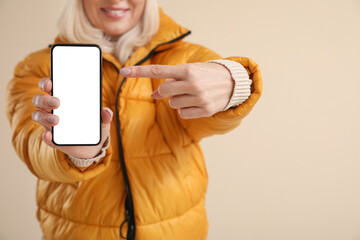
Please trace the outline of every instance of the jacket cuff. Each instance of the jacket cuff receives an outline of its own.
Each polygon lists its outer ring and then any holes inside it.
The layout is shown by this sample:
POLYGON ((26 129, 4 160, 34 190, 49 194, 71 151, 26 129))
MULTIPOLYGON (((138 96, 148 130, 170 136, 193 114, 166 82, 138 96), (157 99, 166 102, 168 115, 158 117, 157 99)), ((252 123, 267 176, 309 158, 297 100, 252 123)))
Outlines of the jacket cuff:
POLYGON ((110 134, 104 143, 102 148, 100 152, 96 157, 88 159, 79 158, 71 156, 66 154, 69 158, 72 163, 77 167, 88 167, 95 162, 97 162, 103 158, 106 154, 106 149, 109 147, 110 143, 110 134))
POLYGON ((228 69, 234 82, 234 87, 232 95, 227 105, 223 110, 224 111, 230 108, 230 107, 234 107, 238 106, 242 103, 248 99, 251 93, 251 87, 252 81, 249 77, 249 75, 246 69, 239 63, 235 61, 228 60, 224 60, 220 59, 222 60, 216 60, 208 61, 208 63, 216 63, 221 65, 228 69))

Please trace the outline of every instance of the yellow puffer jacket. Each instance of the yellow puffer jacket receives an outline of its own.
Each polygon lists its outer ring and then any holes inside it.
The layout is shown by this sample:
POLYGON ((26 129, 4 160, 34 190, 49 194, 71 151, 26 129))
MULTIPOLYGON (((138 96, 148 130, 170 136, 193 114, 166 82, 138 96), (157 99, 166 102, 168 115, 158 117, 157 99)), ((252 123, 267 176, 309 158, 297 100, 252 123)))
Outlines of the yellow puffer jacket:
MULTIPOLYGON (((31 119, 31 115, 35 108, 32 103, 32 97, 42 92, 37 84, 41 78, 50 76, 50 47, 45 49, 32 53, 16 66, 14 78, 9 82, 7 92, 7 115, 13 131, 12 143, 18 155, 38 179, 37 190, 38 218, 46 240, 58 239, 65 240, 86 239, 120 239, 119 228, 125 217, 125 197, 124 182, 119 157, 123 153, 128 176, 131 188, 135 219, 137 240, 196 240, 207 239, 208 225, 204 201, 208 183, 207 172, 199 142, 202 138, 216 134, 223 134, 237 127, 241 121, 251 110, 260 97, 262 90, 261 75, 257 64, 248 58, 240 57, 225 58, 241 63, 247 70, 253 81, 251 94, 248 100, 239 106, 216 114, 210 117, 184 120, 180 118, 177 111, 169 107, 168 99, 154 100, 149 96, 165 79, 127 79, 122 86, 118 102, 118 115, 120 124, 123 152, 118 141, 116 119, 111 122, 111 143, 102 161, 82 170, 76 168, 65 154, 46 145, 41 139, 44 128, 31 119)), ((177 24, 160 9, 160 29, 148 44, 136 50, 125 66, 156 64, 171 65, 221 59, 219 55, 204 47, 183 41, 190 32, 177 24)), ((116 95, 124 78, 119 74, 120 64, 110 53, 103 53, 103 106, 116 111, 116 95)), ((127 224, 122 231, 126 236, 127 224)), ((58 37, 54 42, 60 42, 58 37)))

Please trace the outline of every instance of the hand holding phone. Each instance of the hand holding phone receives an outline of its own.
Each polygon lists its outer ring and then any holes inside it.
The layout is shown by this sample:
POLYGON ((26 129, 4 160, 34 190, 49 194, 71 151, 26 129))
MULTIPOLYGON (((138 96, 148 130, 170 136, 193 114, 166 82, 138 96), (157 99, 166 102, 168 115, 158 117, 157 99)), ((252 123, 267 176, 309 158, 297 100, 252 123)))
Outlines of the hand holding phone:
POLYGON ((33 104, 41 110, 35 111, 32 115, 33 119, 46 128, 43 137, 44 142, 50 146, 58 149, 72 156, 80 158, 91 158, 97 155, 110 133, 110 123, 112 119, 112 111, 109 109, 101 109, 101 51, 97 46, 81 45, 63 45, 59 44, 52 47, 52 57, 51 61, 52 69, 52 81, 48 78, 41 79, 38 86, 45 92, 55 96, 51 96, 44 94, 39 94, 33 97, 33 104))
POLYGON ((52 134, 51 130, 52 126, 56 126, 60 119, 55 115, 51 113, 51 110, 58 108, 61 104, 61 100, 56 98, 49 95, 51 93, 52 85, 52 81, 48 78, 44 78, 39 81, 39 87, 43 90, 45 94, 38 94, 33 97, 33 103, 35 107, 39 108, 39 110, 34 111, 32 115, 33 120, 45 127, 45 130, 43 134, 43 141, 51 147, 58 149, 63 152, 71 156, 86 159, 94 157, 99 153, 105 141, 110 133, 110 123, 112 120, 113 112, 107 108, 103 108, 101 111, 102 127, 101 125, 102 135, 102 139, 100 144, 92 146, 57 146, 52 143, 52 134))

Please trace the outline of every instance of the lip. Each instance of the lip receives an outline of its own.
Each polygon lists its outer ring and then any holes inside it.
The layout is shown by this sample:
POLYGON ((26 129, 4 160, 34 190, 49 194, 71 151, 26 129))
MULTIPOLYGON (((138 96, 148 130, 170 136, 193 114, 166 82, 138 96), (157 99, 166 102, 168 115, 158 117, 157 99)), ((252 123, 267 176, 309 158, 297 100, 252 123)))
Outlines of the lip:
POLYGON ((101 10, 104 14, 106 16, 111 19, 113 19, 117 20, 122 18, 127 14, 130 9, 128 8, 113 7, 109 6, 110 7, 105 7, 101 8, 101 10), (123 12, 119 14, 120 13, 113 13, 109 11, 123 11, 123 12))
POLYGON ((111 10, 129 10, 129 8, 125 8, 110 6, 106 7, 102 7, 102 9, 111 10))

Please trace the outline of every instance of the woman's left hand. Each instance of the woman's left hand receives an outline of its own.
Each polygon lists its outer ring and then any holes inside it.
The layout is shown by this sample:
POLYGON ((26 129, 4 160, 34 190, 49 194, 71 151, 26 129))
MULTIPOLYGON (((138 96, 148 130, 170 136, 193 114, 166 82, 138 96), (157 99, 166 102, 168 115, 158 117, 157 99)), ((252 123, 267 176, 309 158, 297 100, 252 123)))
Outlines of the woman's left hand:
POLYGON ((190 63, 178 65, 156 65, 134 66, 123 68, 119 71, 121 75, 132 78, 138 77, 159 78, 169 78, 163 83, 152 93, 151 97, 155 99, 160 99, 165 97, 169 97, 169 104, 171 108, 178 109, 181 118, 186 119, 208 117, 224 109, 230 100, 234 86, 234 82, 229 71, 222 65, 215 63, 190 63))

